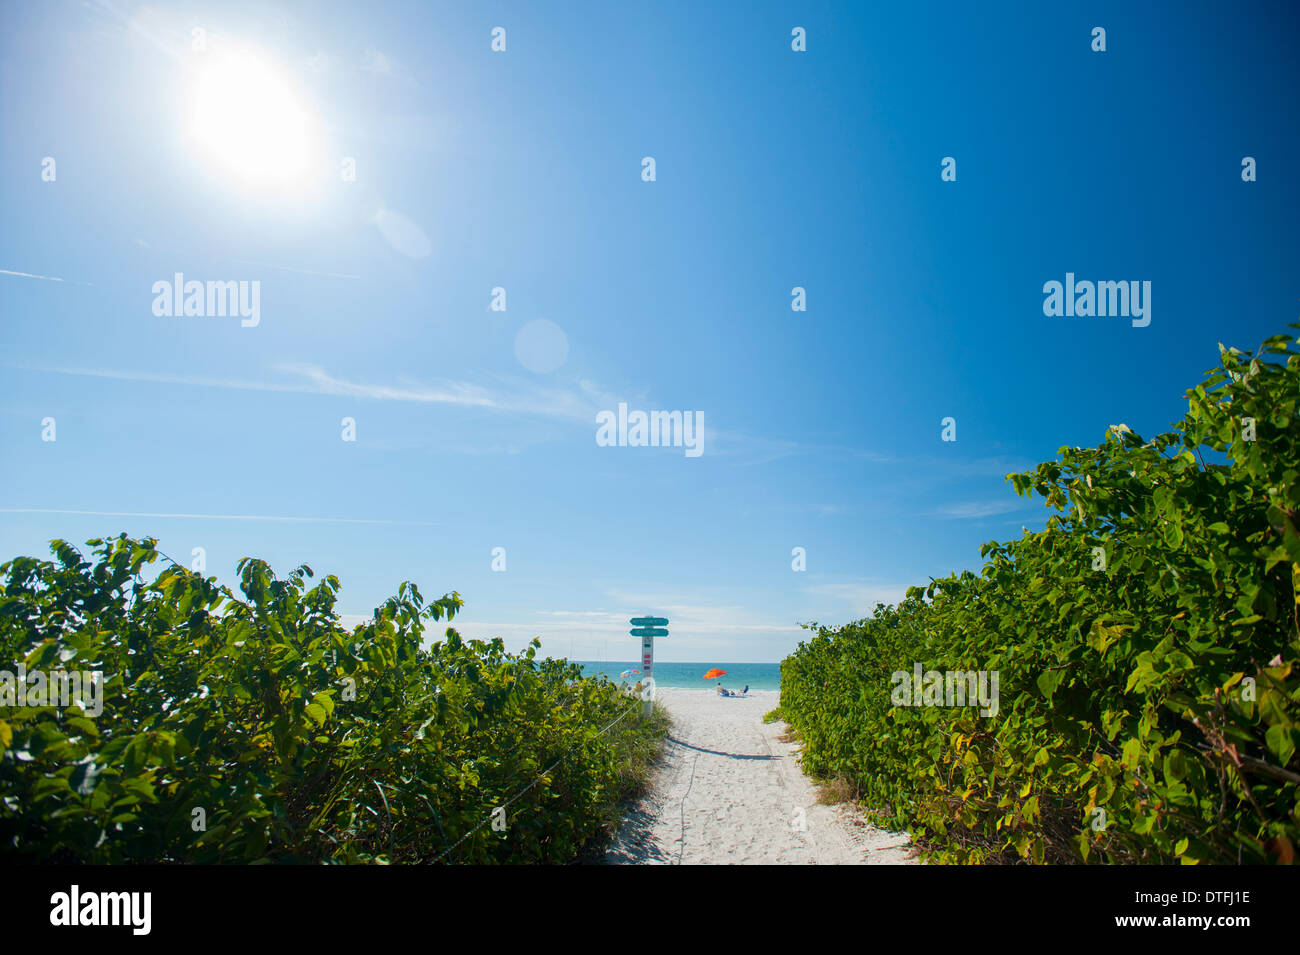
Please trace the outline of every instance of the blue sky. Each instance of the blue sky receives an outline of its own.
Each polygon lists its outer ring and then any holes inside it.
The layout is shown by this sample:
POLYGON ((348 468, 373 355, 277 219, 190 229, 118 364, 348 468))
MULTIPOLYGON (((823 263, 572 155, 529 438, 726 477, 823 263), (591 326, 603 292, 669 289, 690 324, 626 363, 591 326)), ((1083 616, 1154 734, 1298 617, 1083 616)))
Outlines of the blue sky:
POLYGON ((614 4, 108 4, 7 4, 0 41, 0 461, 0 555, 45 554, 48 539, 151 534, 178 561, 203 546, 209 571, 230 582, 240 556, 262 556, 283 573, 302 561, 342 579, 341 611, 358 620, 407 578, 433 596, 456 588, 467 601, 461 632, 587 659, 634 660, 626 618, 649 611, 673 620, 661 660, 777 661, 803 637, 798 621, 844 622, 932 577, 979 566, 978 545, 1042 525, 1042 506, 1018 501, 1003 478, 1073 444, 1096 444, 1112 422, 1154 434, 1182 415, 1181 393, 1216 361, 1216 341, 1252 348, 1297 316, 1296 22, 1291 4, 1042 5, 614 4), (312 129, 305 171, 280 187, 225 166, 194 136, 196 87, 215 61, 245 50, 278 76, 312 129), (1043 283, 1077 278, 1152 282, 1152 322, 1043 316, 1043 283), (706 450, 597 446, 595 414, 618 406, 703 412, 706 450), (188 279, 260 282, 260 319, 154 316, 152 286, 179 271, 188 279), (563 363, 540 369, 524 328, 563 333, 563 363), (944 416, 957 419, 957 442, 939 440, 944 416), (957 159, 957 181, 940 181, 942 157, 957 159), (807 289, 807 312, 791 311, 792 287, 807 289), (1258 181, 1242 182, 1242 157, 1257 159, 1258 181), (791 51, 793 27, 806 28, 807 52, 791 51), (806 548, 807 571, 791 570, 791 548, 806 548), (1095 25, 1107 29, 1105 53, 1090 49, 1095 25), (494 287, 506 288, 506 311, 489 308, 494 287), (356 419, 356 441, 340 439, 344 416, 356 419), (506 572, 491 570, 494 547, 506 548, 506 572), (495 26, 506 28, 506 51, 490 49, 495 26), (41 441, 43 418, 55 418, 57 440, 41 441), (656 181, 641 180, 644 156, 656 159, 656 181), (355 159, 355 182, 338 175, 343 157, 355 159))

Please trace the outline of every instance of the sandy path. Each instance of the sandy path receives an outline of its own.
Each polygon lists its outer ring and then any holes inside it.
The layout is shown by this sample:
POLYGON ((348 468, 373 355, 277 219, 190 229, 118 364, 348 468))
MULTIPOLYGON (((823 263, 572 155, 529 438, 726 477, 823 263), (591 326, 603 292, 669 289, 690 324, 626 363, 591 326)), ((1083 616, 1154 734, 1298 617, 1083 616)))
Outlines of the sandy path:
POLYGON ((605 861, 615 864, 904 864, 914 862, 907 835, 889 832, 866 824, 849 807, 818 805, 814 786, 799 767, 793 746, 778 739, 786 730, 784 724, 763 725, 762 716, 779 704, 777 691, 752 692, 748 698, 721 699, 712 690, 660 689, 658 695, 675 720, 653 790, 629 812, 605 861))

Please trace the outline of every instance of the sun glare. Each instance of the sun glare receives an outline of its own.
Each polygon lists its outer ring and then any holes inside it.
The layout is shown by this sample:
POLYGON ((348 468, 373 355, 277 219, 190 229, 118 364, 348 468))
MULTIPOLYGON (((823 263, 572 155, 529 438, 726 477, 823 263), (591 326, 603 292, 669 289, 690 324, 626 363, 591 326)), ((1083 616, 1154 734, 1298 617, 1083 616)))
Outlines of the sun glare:
POLYGON ((267 65, 251 55, 244 54, 219 61, 206 69, 198 78, 192 129, 199 146, 216 162, 249 181, 282 183, 294 181, 305 171, 309 159, 310 141, 308 116, 296 100, 289 86, 267 65))

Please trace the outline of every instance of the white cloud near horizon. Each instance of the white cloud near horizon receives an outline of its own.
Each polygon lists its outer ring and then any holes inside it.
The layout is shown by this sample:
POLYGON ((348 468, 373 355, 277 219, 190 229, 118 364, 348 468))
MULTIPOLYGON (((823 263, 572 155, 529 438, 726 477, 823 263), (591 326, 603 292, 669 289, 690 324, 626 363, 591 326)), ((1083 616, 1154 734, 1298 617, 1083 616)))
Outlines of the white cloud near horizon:
POLYGON ((623 610, 546 610, 530 613, 527 620, 477 620, 470 613, 459 615, 452 624, 463 636, 481 639, 502 637, 511 649, 522 649, 533 637, 541 638, 543 654, 586 660, 608 659, 634 661, 640 654, 640 640, 630 635, 630 618, 645 612, 668 617, 670 636, 655 643, 658 658, 682 662, 703 661, 726 662, 771 662, 784 658, 804 635, 796 620, 774 621, 739 604, 722 605, 683 601, 680 593, 672 595, 625 591, 616 588, 605 591, 605 596, 623 610))
MULTIPOLYGON (((432 623, 426 633, 428 640, 441 640, 446 625, 455 628, 465 639, 503 639, 512 652, 522 651, 533 638, 540 638, 543 655, 581 660, 635 661, 640 653, 640 640, 630 635, 630 618, 644 612, 668 617, 670 636, 656 641, 656 658, 678 662, 775 662, 787 656, 808 634, 795 618, 779 622, 738 603, 717 604, 683 599, 680 593, 621 589, 616 587, 604 590, 604 596, 622 609, 567 610, 555 609, 530 611, 513 619, 478 619, 471 610, 462 611, 453 621, 432 623)), ((870 613, 878 602, 893 604, 902 600, 908 585, 864 581, 812 585, 803 590, 810 595, 829 599, 840 606, 826 609, 837 620, 858 619, 870 613), (846 603, 853 609, 851 615, 840 612, 846 603)), ((368 615, 340 613, 341 623, 350 628, 369 619, 368 615)))

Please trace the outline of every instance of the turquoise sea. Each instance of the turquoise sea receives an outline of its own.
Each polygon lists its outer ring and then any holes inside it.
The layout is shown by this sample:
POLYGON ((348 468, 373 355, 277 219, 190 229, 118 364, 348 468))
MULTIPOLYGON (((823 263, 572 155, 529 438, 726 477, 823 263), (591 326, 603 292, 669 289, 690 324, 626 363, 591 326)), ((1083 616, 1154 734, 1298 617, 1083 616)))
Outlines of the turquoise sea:
MULTIPOLYGON (((712 664, 667 662, 655 661, 654 674, 657 685, 666 688, 712 689, 719 681, 715 679, 703 680, 703 673, 715 667, 728 672, 720 681, 725 688, 739 690, 748 684, 751 690, 780 690, 780 665, 776 663, 720 663, 712 664)), ((579 663, 587 675, 603 675, 615 682, 621 682, 620 673, 629 668, 639 668, 639 662, 585 661, 572 661, 579 663)), ((640 677, 628 677, 628 682, 633 682, 640 677)))

